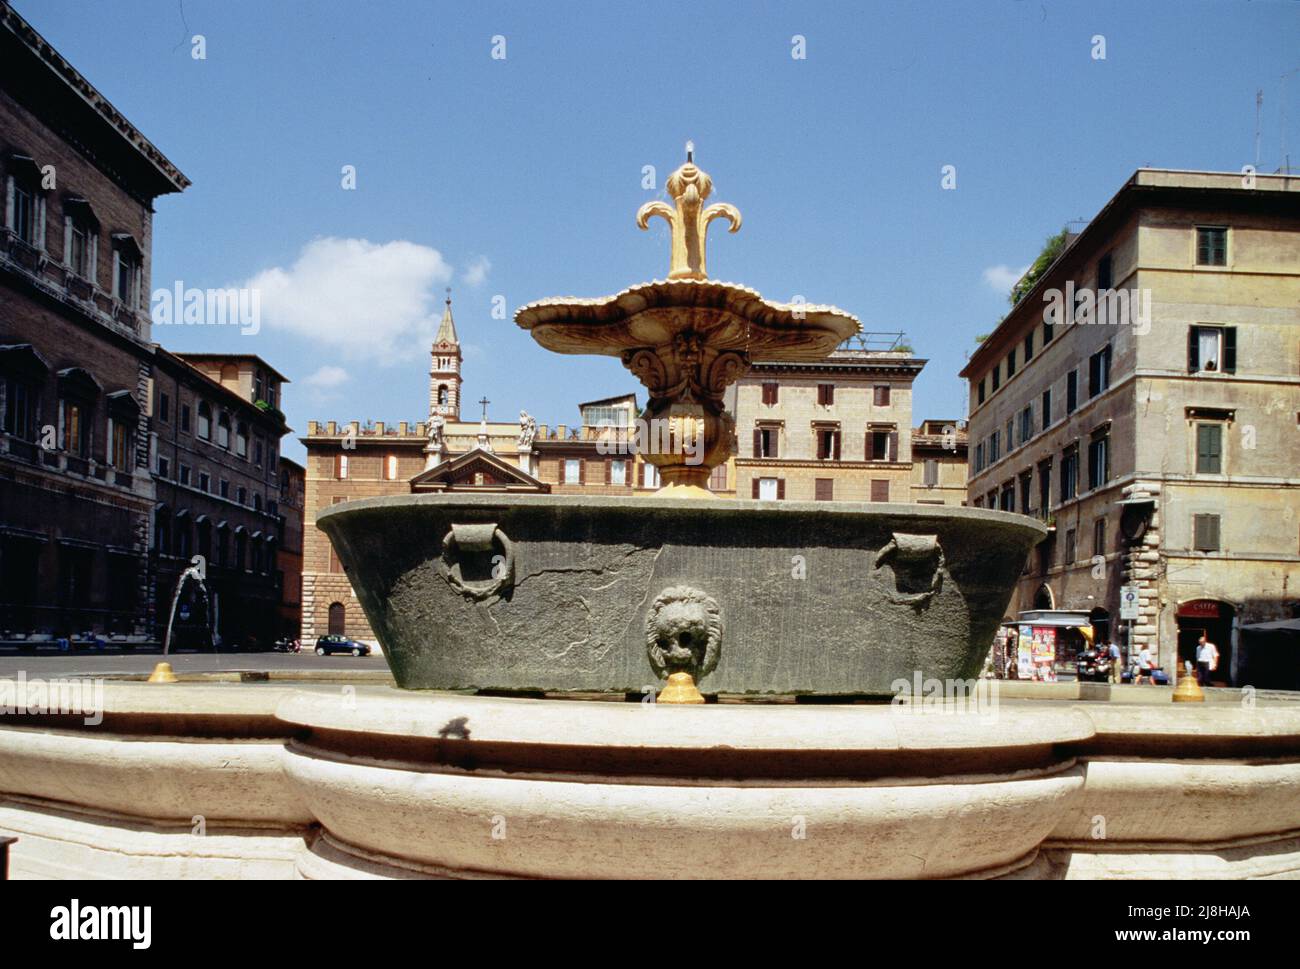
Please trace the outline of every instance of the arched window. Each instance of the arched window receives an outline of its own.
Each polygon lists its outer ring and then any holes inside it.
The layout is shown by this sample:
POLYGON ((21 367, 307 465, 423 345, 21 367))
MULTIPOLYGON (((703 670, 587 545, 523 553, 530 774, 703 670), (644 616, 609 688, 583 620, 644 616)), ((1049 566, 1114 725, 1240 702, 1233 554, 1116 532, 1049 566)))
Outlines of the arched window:
POLYGON ((217 431, 217 442, 220 447, 229 449, 230 427, 230 421, 229 417, 226 413, 222 412, 218 418, 217 431))
POLYGON ((337 601, 330 604, 328 611, 328 631, 330 635, 345 635, 346 614, 344 605, 337 601))
POLYGON ((164 507, 158 509, 155 513, 155 549, 162 554, 169 554, 171 550, 171 539, 170 512, 164 507))
POLYGON ((235 448, 236 454, 243 458, 247 458, 248 450, 248 425, 241 420, 236 427, 235 448))
POLYGON ((438 391, 438 404, 444 406, 448 404, 449 400, 449 393, 446 385, 440 385, 438 391))

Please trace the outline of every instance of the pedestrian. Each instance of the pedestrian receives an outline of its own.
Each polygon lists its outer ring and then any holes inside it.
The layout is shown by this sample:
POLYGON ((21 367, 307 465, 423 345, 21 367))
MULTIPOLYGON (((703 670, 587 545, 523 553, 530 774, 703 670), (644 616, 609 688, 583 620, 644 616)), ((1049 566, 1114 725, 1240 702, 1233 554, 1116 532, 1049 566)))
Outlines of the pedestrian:
POLYGON ((1216 646, 1208 640, 1207 634, 1203 632, 1199 638, 1196 656, 1197 679, 1200 686, 1204 687, 1209 685, 1210 679, 1210 672, 1217 669, 1219 654, 1216 646))
POLYGON ((1108 654, 1110 661, 1110 679, 1113 684, 1117 684, 1121 683, 1122 677, 1122 666, 1121 651, 1119 645, 1112 639, 1109 645, 1108 654))
POLYGON ((1139 653, 1137 674, 1135 682, 1140 685, 1145 677, 1150 682, 1152 675, 1152 660, 1151 653, 1148 646, 1144 645, 1139 653))

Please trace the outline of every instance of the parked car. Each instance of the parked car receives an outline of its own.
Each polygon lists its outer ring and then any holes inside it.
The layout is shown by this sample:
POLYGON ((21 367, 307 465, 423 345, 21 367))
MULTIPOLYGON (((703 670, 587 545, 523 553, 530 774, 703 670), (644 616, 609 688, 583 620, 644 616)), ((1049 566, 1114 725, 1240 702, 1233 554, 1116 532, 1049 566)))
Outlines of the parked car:
POLYGON ((370 646, 363 642, 352 640, 344 636, 335 634, 321 636, 317 641, 315 651, 317 655, 329 655, 335 653, 350 653, 354 656, 370 655, 370 646))

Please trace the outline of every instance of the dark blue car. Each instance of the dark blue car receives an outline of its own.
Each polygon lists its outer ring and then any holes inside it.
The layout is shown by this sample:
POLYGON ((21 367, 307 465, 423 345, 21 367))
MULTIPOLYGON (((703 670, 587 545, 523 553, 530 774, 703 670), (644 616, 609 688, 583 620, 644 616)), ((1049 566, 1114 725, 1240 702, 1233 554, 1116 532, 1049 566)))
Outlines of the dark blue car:
POLYGON ((368 644, 352 640, 344 636, 336 634, 332 634, 319 637, 315 650, 317 655, 328 655, 336 653, 349 653, 354 656, 360 656, 369 655, 371 650, 368 644))

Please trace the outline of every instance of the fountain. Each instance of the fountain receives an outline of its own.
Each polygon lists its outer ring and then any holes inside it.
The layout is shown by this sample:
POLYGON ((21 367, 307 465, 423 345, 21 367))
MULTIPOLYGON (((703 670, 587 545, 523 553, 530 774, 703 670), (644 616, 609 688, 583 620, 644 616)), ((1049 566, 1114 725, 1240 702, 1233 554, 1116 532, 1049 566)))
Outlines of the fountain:
MULTIPOLYGON (((40 710, 0 719, 0 834, 18 834, 12 861, 19 877, 246 878, 572 877, 977 878, 1295 877, 1300 871, 1300 703, 1217 690, 1202 703, 1173 703, 1155 686, 999 683, 1017 704, 893 703, 698 702, 710 694, 878 697, 920 684, 974 676, 1041 524, 994 510, 905 505, 726 500, 704 495, 707 470, 728 453, 733 432, 719 394, 756 359, 816 359, 857 326, 834 307, 782 305, 705 275, 705 230, 713 219, 741 220, 730 206, 705 206, 712 184, 690 157, 667 184, 675 206, 651 202, 638 216, 670 219, 674 249, 670 275, 601 300, 549 300, 521 308, 516 320, 551 350, 617 355, 651 390, 643 422, 658 428, 648 460, 662 468, 664 491, 646 498, 446 493, 363 500, 337 505, 317 519, 336 545, 400 687, 358 673, 296 672, 249 684, 231 670, 160 687, 121 680, 105 684, 102 719, 40 710), (599 702, 658 690, 658 703, 599 702)), ((0 678, 1 700, 26 687, 0 678)))
POLYGON ((651 201, 636 214, 639 227, 660 216, 672 229, 668 278, 638 284, 606 298, 549 298, 519 308, 515 321, 552 352, 615 355, 650 391, 638 425, 649 430, 640 453, 660 470, 664 487, 651 498, 443 494, 377 498, 337 504, 317 518, 337 549, 401 688, 528 692, 647 692, 667 680, 663 702, 700 702, 700 685, 713 694, 788 694, 808 696, 888 696, 899 678, 963 679, 976 676, 1029 549, 1047 533, 1041 523, 991 510, 894 504, 719 500, 703 486, 734 448, 735 428, 721 395, 757 361, 819 361, 859 330, 858 320, 834 306, 772 303, 745 286, 708 279, 704 248, 710 222, 723 218, 739 230, 742 216, 729 204, 706 205, 714 186, 688 149, 687 161, 665 183, 674 205, 651 201))

